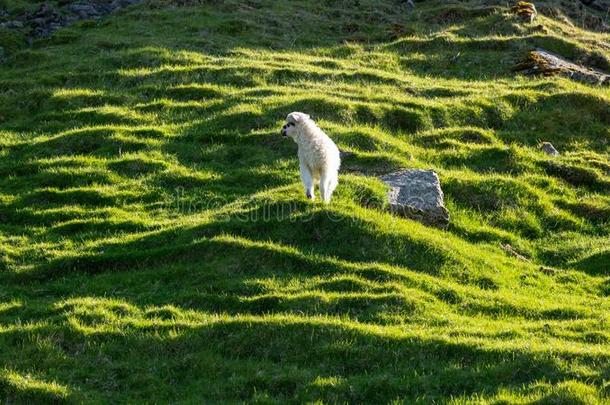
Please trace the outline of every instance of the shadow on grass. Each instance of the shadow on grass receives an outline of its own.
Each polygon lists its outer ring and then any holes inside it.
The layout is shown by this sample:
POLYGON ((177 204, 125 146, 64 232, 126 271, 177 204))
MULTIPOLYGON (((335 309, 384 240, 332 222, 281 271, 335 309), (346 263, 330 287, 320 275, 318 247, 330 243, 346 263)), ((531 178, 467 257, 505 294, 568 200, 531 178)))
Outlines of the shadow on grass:
POLYGON ((351 262, 379 262, 406 267, 421 272, 435 274, 441 267, 454 263, 448 252, 432 246, 425 241, 405 234, 378 232, 374 224, 333 210, 315 210, 307 205, 306 201, 294 203, 269 201, 240 209, 238 214, 227 216, 222 215, 215 221, 205 225, 154 232, 132 240, 98 246, 97 251, 85 252, 76 256, 69 256, 41 263, 31 271, 4 276, 8 278, 50 280, 76 273, 95 273, 134 268, 142 268, 161 263, 192 260, 203 257, 210 259, 217 255, 226 255, 230 251, 243 268, 265 269, 272 272, 327 272, 327 266, 334 267, 331 261, 316 262, 322 257, 332 257, 351 262), (284 246, 299 246, 300 254, 286 254, 254 245, 228 244, 215 238, 224 234, 255 241, 263 234, 271 242, 284 246))
MULTIPOLYGON (((462 395, 492 395, 506 388, 516 389, 543 379, 551 384, 573 377, 550 353, 529 354, 513 349, 485 349, 474 343, 451 342, 437 337, 368 330, 364 325, 343 323, 333 318, 273 316, 262 317, 197 315, 199 320, 188 320, 189 315, 173 307, 139 308, 130 303, 117 303, 89 297, 78 297, 61 304, 50 303, 39 308, 39 316, 53 321, 29 330, 16 326, 0 333, 0 344, 16 356, 9 358, 0 355, 4 367, 16 370, 29 370, 32 360, 36 360, 40 378, 57 382, 70 390, 72 399, 112 399, 117 391, 123 393, 128 400, 179 400, 246 401, 264 396, 272 400, 301 402, 310 400, 388 402, 397 398, 412 401, 423 397, 435 401, 462 395), (110 319, 122 328, 120 334, 108 328, 110 319), (43 347, 32 341, 45 342, 43 347)), ((20 390, 9 382, 3 382, 0 387, 5 397, 46 399, 51 394, 47 391, 20 390)), ((591 376, 592 382, 601 384, 603 376, 591 376)))

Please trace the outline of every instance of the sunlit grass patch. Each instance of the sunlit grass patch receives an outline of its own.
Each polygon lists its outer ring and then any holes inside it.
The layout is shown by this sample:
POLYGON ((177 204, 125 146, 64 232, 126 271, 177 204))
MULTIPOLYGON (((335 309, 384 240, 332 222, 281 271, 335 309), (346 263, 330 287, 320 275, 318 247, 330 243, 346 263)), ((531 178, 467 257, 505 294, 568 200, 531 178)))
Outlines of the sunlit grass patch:
POLYGON ((15 371, 5 369, 0 372, 0 392, 5 400, 9 401, 28 402, 47 402, 60 403, 67 402, 71 393, 68 388, 60 384, 53 382, 46 382, 28 374, 21 374, 15 371))
POLYGON ((562 78, 515 76, 510 69, 530 48, 538 46, 604 70, 608 33, 589 31, 548 15, 542 8, 535 24, 523 24, 501 3, 418 1, 414 10, 390 1, 348 0, 317 2, 275 0, 196 2, 148 0, 99 22, 60 30, 56 37, 10 53, 0 74, 0 371, 0 402, 239 402, 296 403, 311 402, 602 403, 608 400, 609 318, 609 90, 562 78), (306 200, 299 177, 295 143, 278 133, 288 112, 297 110, 309 113, 342 151, 341 181, 330 205, 306 200), (451 219, 446 231, 388 213, 387 188, 377 176, 402 168, 432 169, 438 173, 451 219), (538 148, 541 142, 551 142, 561 154, 552 158, 538 148))

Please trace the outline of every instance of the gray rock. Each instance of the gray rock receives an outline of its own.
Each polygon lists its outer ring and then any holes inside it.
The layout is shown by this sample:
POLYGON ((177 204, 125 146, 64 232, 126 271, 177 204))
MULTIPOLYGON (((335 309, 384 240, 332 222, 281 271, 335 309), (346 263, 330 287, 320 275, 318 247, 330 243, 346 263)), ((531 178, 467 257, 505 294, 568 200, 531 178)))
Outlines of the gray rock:
POLYGON ((547 142, 543 142, 540 147, 540 149, 550 156, 559 156, 559 153, 554 147, 551 143, 547 142))
POLYGON ((24 27, 24 25, 21 21, 15 20, 13 21, 9 21, 5 23, 5 27, 7 28, 16 29, 20 29, 24 27))
POLYGON ((30 19, 30 23, 34 25, 41 26, 45 25, 46 21, 45 18, 39 17, 40 18, 35 18, 31 20, 30 19))
POLYGON ((110 5, 112 4, 99 4, 98 7, 98 12, 103 15, 111 13, 115 9, 110 5))
POLYGON ((121 8, 126 7, 136 2, 132 1, 126 0, 114 0, 111 4, 113 7, 117 9, 121 8))
POLYGON ((520 71, 528 75, 539 75, 541 74, 546 76, 559 75, 578 81, 590 84, 610 86, 610 75, 599 70, 574 63, 560 56, 541 49, 537 49, 529 52, 526 58, 513 67, 513 71, 520 71))
MULTIPOLYGON (((4 22, 0 23, 0 27, 12 29, 21 29, 27 26, 31 28, 26 38, 27 42, 31 45, 36 37, 49 37, 58 29, 80 20, 99 20, 112 12, 124 7, 142 2, 142 0, 81 0, 76 3, 72 3, 73 0, 58 0, 59 9, 49 3, 44 3, 32 13, 25 13, 19 20, 4 22)), ((0 9, 0 17, 4 15, 2 9, 0 9)))
POLYGON ((100 14, 97 10, 93 5, 89 4, 73 4, 69 6, 69 10, 73 13, 77 15, 81 19, 88 19, 94 16, 98 16, 100 14))
POLYGON ((439 179, 436 173, 429 170, 409 169, 399 171, 381 176, 381 180, 390 186, 388 197, 391 211, 399 215, 407 217, 418 221, 426 225, 442 228, 446 228, 449 222, 449 214, 444 205, 444 198, 439 179))
POLYGON ((88 4, 73 4, 69 6, 70 10, 77 13, 81 11, 88 12, 96 12, 95 8, 92 5, 88 4))
POLYGON ((34 13, 33 16, 36 17, 45 17, 53 14, 54 12, 53 8, 48 4, 44 3, 46 4, 42 4, 34 13))

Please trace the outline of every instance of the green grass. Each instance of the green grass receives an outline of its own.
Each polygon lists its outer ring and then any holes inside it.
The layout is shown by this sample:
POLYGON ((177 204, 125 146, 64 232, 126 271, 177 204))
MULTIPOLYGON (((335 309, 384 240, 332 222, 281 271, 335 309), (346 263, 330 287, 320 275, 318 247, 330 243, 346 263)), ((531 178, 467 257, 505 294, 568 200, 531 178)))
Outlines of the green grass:
POLYGON ((177 6, 168 0, 151 0, 94 24, 80 24, 12 54, 0 72, 0 400, 10 403, 105 402, 287 402, 590 403, 610 401, 610 91, 561 79, 514 77, 509 68, 531 48, 539 46, 575 59, 596 55, 608 58, 609 35, 590 32, 540 15, 544 30, 519 22, 502 7, 480 7, 477 2, 428 1, 409 12, 393 1, 337 0, 326 2, 254 0, 199 1, 195 6, 177 6), (285 114, 295 110, 309 112, 348 155, 343 163, 339 186, 331 205, 307 202, 301 190, 295 144, 278 136, 285 114), (386 213, 385 189, 375 176, 402 167, 429 168, 439 173, 452 223, 446 232, 386 213), (554 159, 538 151, 540 141, 551 141, 562 155, 554 159))

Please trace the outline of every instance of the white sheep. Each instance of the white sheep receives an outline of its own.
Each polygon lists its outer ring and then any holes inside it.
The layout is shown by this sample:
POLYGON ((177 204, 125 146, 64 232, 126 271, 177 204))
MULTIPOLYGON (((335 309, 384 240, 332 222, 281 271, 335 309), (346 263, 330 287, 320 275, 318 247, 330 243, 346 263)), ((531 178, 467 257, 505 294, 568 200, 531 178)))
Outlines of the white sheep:
POLYGON ((291 112, 286 119, 286 124, 282 127, 281 134, 290 137, 297 143, 301 177, 307 198, 315 199, 314 190, 315 184, 319 183, 320 192, 322 200, 327 203, 331 200, 332 195, 338 184, 338 173, 340 165, 340 154, 336 145, 315 123, 307 114, 299 112, 291 112))

